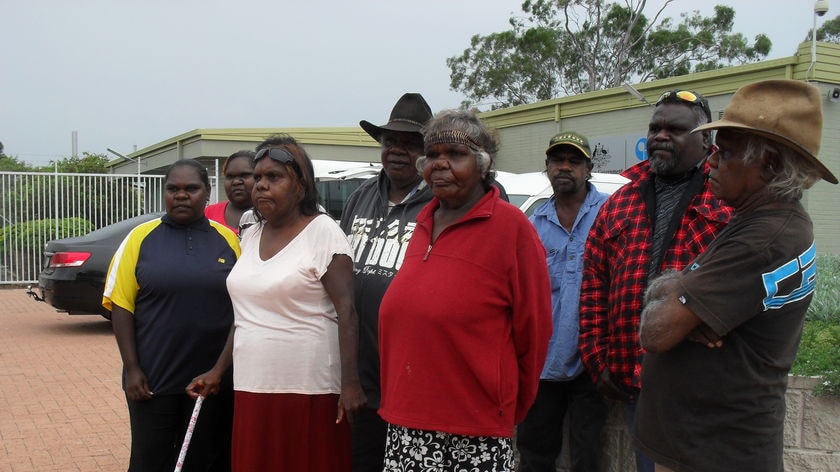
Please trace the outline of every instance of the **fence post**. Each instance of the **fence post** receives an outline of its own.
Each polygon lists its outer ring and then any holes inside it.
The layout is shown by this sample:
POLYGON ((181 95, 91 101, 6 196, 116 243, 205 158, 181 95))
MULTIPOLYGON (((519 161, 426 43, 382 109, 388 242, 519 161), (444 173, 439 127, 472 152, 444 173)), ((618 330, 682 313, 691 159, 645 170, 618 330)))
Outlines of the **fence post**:
POLYGON ((54 227, 53 232, 54 237, 58 238, 64 236, 59 234, 58 219, 59 211, 59 182, 58 163, 57 159, 54 163, 54 190, 53 194, 54 208, 54 212, 52 216, 53 223, 54 227))

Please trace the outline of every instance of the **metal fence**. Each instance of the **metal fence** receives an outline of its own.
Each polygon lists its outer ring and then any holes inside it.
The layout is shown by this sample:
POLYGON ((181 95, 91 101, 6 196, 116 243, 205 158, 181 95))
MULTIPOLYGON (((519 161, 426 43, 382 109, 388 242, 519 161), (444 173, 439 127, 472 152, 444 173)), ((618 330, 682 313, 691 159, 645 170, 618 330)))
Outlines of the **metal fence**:
MULTIPOLYGON (((82 235, 88 232, 131 217, 150 212, 163 211, 162 193, 163 179, 162 175, 0 172, 0 259, 0 284, 35 283, 42 266, 43 248, 48 240, 82 235)), ((214 191, 210 201, 216 201, 215 188, 215 178, 211 174, 211 182, 214 191)))

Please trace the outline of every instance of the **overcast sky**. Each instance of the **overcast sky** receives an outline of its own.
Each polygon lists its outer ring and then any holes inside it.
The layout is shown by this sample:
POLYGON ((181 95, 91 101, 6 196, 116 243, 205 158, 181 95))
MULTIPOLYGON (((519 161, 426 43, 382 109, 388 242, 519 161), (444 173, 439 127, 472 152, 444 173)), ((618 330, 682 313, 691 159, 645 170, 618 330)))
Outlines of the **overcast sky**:
MULTIPOLYGON (((0 0, 0 20, 4 37, 0 50, 0 137, 6 153, 36 165, 72 154, 72 131, 78 131, 78 152, 106 153, 106 147, 125 154, 197 128, 357 126, 360 119, 384 124, 396 99, 407 91, 422 93, 435 111, 458 106, 464 97, 450 90, 446 59, 468 48, 470 36, 505 30, 510 14, 521 14, 521 0, 303 0, 143 0, 0 0)), ((735 30, 751 38, 764 31, 774 43, 769 58, 791 56, 813 23, 813 0, 674 0, 665 13, 678 20, 680 12, 698 8, 707 16, 715 3, 725 3, 736 8, 735 30)), ((819 23, 840 13, 840 2, 819 23)), ((648 15, 665 0, 651 0, 648 15)))

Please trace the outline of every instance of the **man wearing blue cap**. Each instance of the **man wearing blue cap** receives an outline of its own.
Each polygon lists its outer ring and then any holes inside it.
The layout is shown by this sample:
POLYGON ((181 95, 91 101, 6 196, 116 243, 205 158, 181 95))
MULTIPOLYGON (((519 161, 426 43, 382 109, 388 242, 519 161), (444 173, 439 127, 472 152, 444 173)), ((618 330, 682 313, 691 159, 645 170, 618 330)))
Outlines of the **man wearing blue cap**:
POLYGON ((520 459, 518 471, 523 472, 554 472, 556 461, 561 452, 564 417, 568 412, 569 420, 571 471, 597 471, 600 452, 600 436, 606 417, 605 405, 592 379, 585 371, 578 348, 579 298, 586 238, 598 212, 608 195, 600 192, 589 182, 593 165, 588 139, 578 133, 566 131, 553 137, 546 152, 545 171, 555 194, 534 212, 530 219, 534 225, 545 248, 552 287, 553 330, 546 361, 541 374, 537 397, 526 418, 517 428, 517 447, 520 459))

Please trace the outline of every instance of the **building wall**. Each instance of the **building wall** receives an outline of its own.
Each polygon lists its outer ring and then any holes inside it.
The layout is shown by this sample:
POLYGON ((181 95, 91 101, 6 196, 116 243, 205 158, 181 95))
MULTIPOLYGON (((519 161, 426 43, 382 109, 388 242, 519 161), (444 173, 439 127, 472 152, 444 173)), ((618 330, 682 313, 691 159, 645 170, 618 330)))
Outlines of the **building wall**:
POLYGON ((552 122, 540 122, 513 128, 505 128, 497 129, 499 144, 499 150, 496 160, 496 169, 507 172, 520 173, 544 170, 545 150, 551 137, 558 133, 558 126, 552 122))
MULTIPOLYGON (((840 254, 840 198, 840 186, 820 180, 806 193, 803 203, 814 221, 814 229, 818 253, 840 254)), ((824 120, 820 160, 840 179, 840 102, 834 102, 827 99, 823 105, 824 120)), ((828 98, 831 90, 838 87, 825 84, 818 84, 828 98)))
POLYGON ((313 159, 335 160, 344 161, 374 162, 376 163, 381 162, 380 147, 363 147, 314 144, 315 145, 305 145, 307 151, 313 159))

